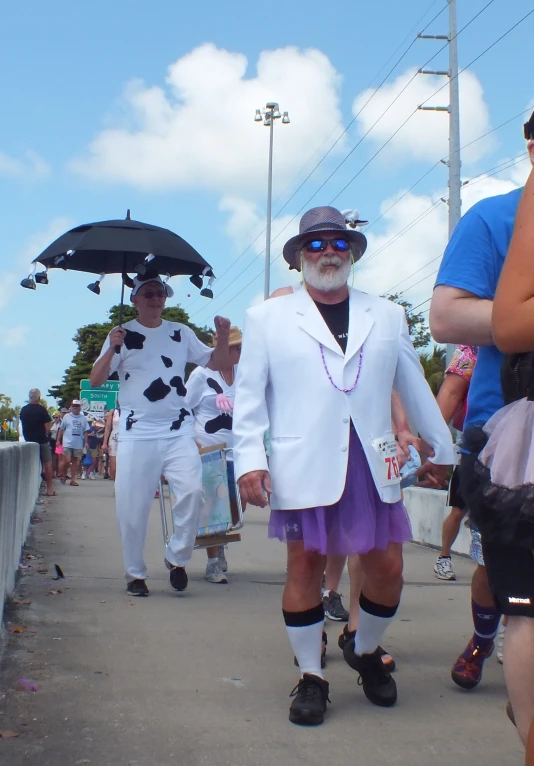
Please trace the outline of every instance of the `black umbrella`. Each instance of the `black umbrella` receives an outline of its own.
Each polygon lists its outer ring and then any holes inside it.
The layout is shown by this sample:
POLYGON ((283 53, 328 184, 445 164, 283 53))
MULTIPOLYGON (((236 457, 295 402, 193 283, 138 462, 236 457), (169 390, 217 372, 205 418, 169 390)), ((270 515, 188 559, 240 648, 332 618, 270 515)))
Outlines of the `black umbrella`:
POLYGON ((190 275, 191 282, 198 288, 203 288, 203 276, 209 277, 208 286, 200 291, 203 296, 213 298, 211 287, 214 277, 211 267, 199 253, 181 237, 167 229, 132 220, 129 209, 126 219, 97 222, 75 227, 57 239, 33 260, 33 264, 40 263, 45 267, 45 271, 30 275, 20 283, 24 287, 35 289, 36 284, 48 284, 48 269, 55 268, 99 274, 99 279, 87 286, 91 291, 100 294, 99 284, 106 274, 122 273, 120 323, 122 323, 122 310, 125 286, 134 287, 129 272, 142 276, 148 271, 167 276, 190 275))

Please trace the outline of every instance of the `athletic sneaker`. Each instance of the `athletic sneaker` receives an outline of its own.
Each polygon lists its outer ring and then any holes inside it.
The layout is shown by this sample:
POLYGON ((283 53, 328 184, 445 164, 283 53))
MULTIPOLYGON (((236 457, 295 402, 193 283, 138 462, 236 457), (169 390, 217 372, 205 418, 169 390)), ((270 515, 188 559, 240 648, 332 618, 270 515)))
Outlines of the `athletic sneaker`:
POLYGON ((223 572, 227 572, 228 568, 228 564, 225 555, 225 545, 220 545, 222 546, 218 546, 218 550, 217 555, 218 561, 223 572))
POLYGON ((85 471, 84 471, 81 476, 82 481, 83 480, 86 480, 86 475, 85 471))
POLYGON ((188 584, 188 577, 185 568, 172 565, 166 558, 165 560, 165 564, 170 571, 169 577, 171 586, 174 590, 181 592, 185 590, 188 584))
POLYGON ((289 710, 289 720, 295 724, 311 726, 321 725, 324 721, 324 714, 326 710, 329 699, 329 684, 323 679, 312 674, 305 673, 290 694, 290 697, 294 697, 289 710))
POLYGON ((502 622, 499 627, 498 633, 496 639, 496 653, 497 661, 501 664, 503 664, 503 657, 504 639, 506 627, 502 622))
POLYGON ((437 576, 440 580, 452 581, 456 580, 456 576, 454 570, 454 566, 450 557, 442 557, 440 556, 437 560, 434 566, 434 571, 437 576))
POLYGON ((91 480, 95 480, 96 478, 95 474, 93 473, 91 473, 88 478, 91 480))
POLYGON ((228 581, 224 572, 217 557, 212 559, 208 559, 205 574, 205 578, 208 582, 220 584, 226 584, 228 581))
POLYGON ((452 680, 459 686, 465 689, 473 689, 478 685, 482 677, 483 665, 485 660, 490 657, 494 649, 494 644, 486 651, 481 651, 475 644, 472 637, 463 654, 459 656, 451 671, 452 680))
POLYGON ((349 618, 349 613, 343 606, 341 599, 341 594, 331 590, 328 595, 324 595, 322 600, 325 612, 325 616, 332 621, 339 621, 348 622, 349 618))
POLYGON ((397 691, 396 684, 390 673, 385 668, 378 648, 372 653, 359 655, 354 652, 352 642, 348 642, 343 649, 344 658, 350 666, 360 674, 358 684, 362 686, 366 697, 374 704, 378 706, 387 707, 394 705, 397 700, 397 691))
POLYGON ((135 579, 127 584, 126 593, 131 596, 141 597, 145 597, 149 595, 149 591, 147 587, 146 583, 144 579, 135 579))

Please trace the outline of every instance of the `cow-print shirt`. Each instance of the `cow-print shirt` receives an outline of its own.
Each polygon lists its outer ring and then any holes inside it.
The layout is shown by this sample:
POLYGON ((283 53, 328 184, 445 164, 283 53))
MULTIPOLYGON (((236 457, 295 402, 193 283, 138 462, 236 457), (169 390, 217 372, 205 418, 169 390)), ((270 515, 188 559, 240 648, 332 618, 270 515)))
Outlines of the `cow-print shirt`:
MULTIPOLYGON (((187 381, 187 389, 186 404, 187 408, 193 411, 195 422, 195 439, 203 447, 226 443, 227 447, 231 449, 233 444, 232 430, 232 414, 217 409, 216 402, 217 394, 222 393, 233 402, 234 398, 234 383, 230 387, 219 372, 197 367, 191 374, 187 381)), ((232 459, 232 452, 226 454, 228 459, 232 459)))
MULTIPOLYGON (((117 371, 119 375, 121 411, 119 429, 119 440, 172 438, 178 435, 193 435, 193 419, 190 408, 186 405, 185 367, 188 362, 203 366, 208 363, 213 350, 202 343, 190 328, 182 324, 163 320, 158 328, 144 327, 136 319, 123 324, 126 335, 120 354, 115 354, 111 363, 110 374, 117 371)), ((101 357, 109 347, 109 335, 101 351, 101 357)))

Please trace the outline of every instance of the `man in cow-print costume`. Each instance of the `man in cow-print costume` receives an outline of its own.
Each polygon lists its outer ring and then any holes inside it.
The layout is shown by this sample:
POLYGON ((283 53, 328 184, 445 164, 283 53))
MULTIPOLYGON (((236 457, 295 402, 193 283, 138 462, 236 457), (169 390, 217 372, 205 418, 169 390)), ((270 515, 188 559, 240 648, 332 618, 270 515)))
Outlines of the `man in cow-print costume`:
POLYGON ((177 591, 185 590, 188 581, 185 567, 191 556, 198 527, 198 520, 203 500, 201 462, 194 438, 193 418, 186 404, 185 367, 188 362, 215 370, 229 367, 228 354, 229 320, 215 316, 215 325, 218 341, 214 349, 205 346, 186 325, 161 319, 166 298, 172 296, 172 290, 155 272, 135 279, 130 299, 139 312, 137 318, 110 332, 91 374, 91 384, 95 387, 102 385, 113 372, 119 372, 121 411, 117 457, 116 496, 117 513, 122 541, 128 595, 147 596, 148 590, 145 580, 147 572, 143 554, 152 499, 161 474, 166 475, 177 499, 172 509, 174 533, 167 546, 166 563, 170 570, 170 584, 177 591))

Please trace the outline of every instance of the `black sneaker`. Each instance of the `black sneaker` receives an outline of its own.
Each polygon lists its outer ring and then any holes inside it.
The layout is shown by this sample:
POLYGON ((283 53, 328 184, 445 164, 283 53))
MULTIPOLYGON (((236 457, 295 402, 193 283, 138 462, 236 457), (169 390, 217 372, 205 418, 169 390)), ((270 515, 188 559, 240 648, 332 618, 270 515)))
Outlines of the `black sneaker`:
MULTIPOLYGON (((321 669, 324 669, 326 666, 326 659, 327 645, 328 641, 326 632, 324 630, 322 633, 322 639, 321 662, 321 669)), ((295 655, 294 658, 294 665, 299 668, 299 664, 295 655)))
POLYGON ((188 577, 186 571, 184 567, 179 567, 171 565, 166 561, 167 566, 170 570, 170 576, 169 576, 171 587, 175 590, 180 592, 184 591, 187 587, 188 583, 188 577))
POLYGON ((291 704, 289 711, 289 720, 296 724, 310 726, 314 726, 322 724, 324 720, 324 715, 329 701, 329 684, 323 679, 317 676, 310 674, 304 674, 297 685, 289 695, 295 698, 291 704))
POLYGON ((396 684, 390 673, 385 668, 378 649, 371 653, 358 655, 354 652, 353 643, 348 641, 343 650, 344 658, 349 665, 361 675, 357 684, 362 685, 365 695, 373 704, 384 707, 393 706, 397 700, 397 691, 396 684))
POLYGON ((146 597, 150 594, 144 579, 135 579, 128 583, 126 591, 128 595, 138 597, 146 597))
MULTIPOLYGON (((354 640, 356 635, 356 631, 349 631, 348 627, 346 624, 338 639, 338 646, 343 652, 345 645, 350 644, 350 647, 344 655, 347 662, 354 669, 352 662, 351 654, 354 655, 354 640)), ((396 668, 396 663, 389 653, 380 646, 379 645, 378 650, 385 668, 390 673, 394 672, 396 668)))
POLYGON ((343 606, 341 599, 341 594, 334 591, 330 591, 329 596, 325 595, 322 600, 325 612, 325 616, 330 620, 347 622, 349 619, 349 613, 343 606))

